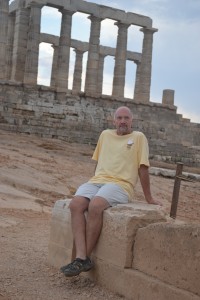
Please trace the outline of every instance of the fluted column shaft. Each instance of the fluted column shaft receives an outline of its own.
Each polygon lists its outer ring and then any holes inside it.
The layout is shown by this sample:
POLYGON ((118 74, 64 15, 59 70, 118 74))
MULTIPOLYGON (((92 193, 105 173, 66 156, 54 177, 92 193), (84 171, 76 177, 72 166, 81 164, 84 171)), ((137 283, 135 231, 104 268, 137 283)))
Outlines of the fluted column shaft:
POLYGON ((101 95, 102 94, 103 82, 103 74, 104 66, 104 62, 106 55, 102 54, 100 54, 99 57, 98 71, 97 84, 97 94, 101 95))
POLYGON ((124 97, 125 78, 126 72, 126 66, 127 46, 127 39, 128 27, 131 25, 121 23, 119 22, 114 23, 118 26, 118 34, 116 51, 115 58, 114 76, 113 81, 113 88, 112 95, 116 97, 124 97))
POLYGON ((29 24, 30 10, 31 9, 24 8, 23 5, 23 1, 21 1, 19 5, 19 7, 16 12, 15 23, 15 28, 13 46, 12 66, 11 79, 16 81, 23 82, 24 76, 25 64, 27 49, 27 36, 29 24))
POLYGON ((8 28, 8 20, 9 4, 8 0, 1 0, 0 3, 0 79, 5 79, 6 77, 6 64, 5 62, 6 52, 7 32, 8 28))
POLYGON ((56 82, 57 90, 61 92, 66 92, 68 89, 68 82, 69 68, 70 52, 71 38, 71 34, 72 16, 74 12, 68 11, 63 9, 59 11, 62 13, 61 31, 60 34, 59 45, 58 54, 57 75, 57 80, 56 82))
POLYGON ((83 55, 85 51, 77 49, 74 49, 74 51, 76 54, 75 65, 74 69, 73 84, 73 88, 72 88, 74 92, 81 92, 82 78, 82 71, 83 59, 83 55))
POLYGON ((89 42, 88 58, 86 71, 85 92, 89 94, 95 94, 96 96, 97 86, 98 69, 99 57, 99 51, 100 37, 101 23, 102 19, 99 18, 94 16, 89 16, 91 17, 88 17, 91 21, 90 37, 89 42))
POLYGON ((24 79, 24 83, 36 85, 37 84, 38 68, 39 54, 40 34, 41 13, 41 11, 42 5, 40 5, 36 3, 32 3, 31 6, 30 18, 29 23, 29 28, 27 46, 27 51, 25 67, 24 79))
POLYGON ((144 103, 148 103, 150 99, 151 76, 152 64, 152 60, 153 40, 153 35, 157 30, 158 29, 150 28, 142 28, 141 30, 144 34, 141 63, 140 67, 140 71, 139 80, 137 91, 135 93, 134 97, 136 101, 139 101, 144 103))
POLYGON ((7 44, 6 57, 6 78, 7 80, 11 79, 12 63, 13 48, 14 36, 15 17, 15 14, 13 13, 9 15, 8 24, 7 44))
POLYGON ((134 95, 134 99, 135 101, 140 90, 140 75, 141 69, 140 71, 141 67, 141 62, 139 61, 135 61, 133 62, 137 65, 136 72, 135 80, 134 95))
POLYGON ((56 85, 57 72, 58 56, 58 46, 54 45, 52 45, 53 50, 54 48, 53 55, 52 69, 51 72, 51 80, 50 85, 51 87, 55 87, 56 85))

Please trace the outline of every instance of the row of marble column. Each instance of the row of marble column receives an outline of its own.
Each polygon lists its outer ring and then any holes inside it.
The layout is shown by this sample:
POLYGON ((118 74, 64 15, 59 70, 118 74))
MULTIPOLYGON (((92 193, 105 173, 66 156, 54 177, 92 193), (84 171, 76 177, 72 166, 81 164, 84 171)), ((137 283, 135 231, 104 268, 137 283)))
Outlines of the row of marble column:
POLYGON ((7 36, 8 20, 8 16, 9 2, 5 0, 2 0, 0 3, 0 80, 1 80, 5 79, 6 67, 5 63, 6 51, 7 36))
MULTIPOLYGON (((76 94, 80 93, 81 91, 82 85, 83 63, 83 57, 87 50, 80 49, 78 48, 74 48, 75 56, 75 61, 72 86, 72 91, 76 94)), ((104 54, 100 53, 99 55, 98 64, 96 88, 96 92, 95 90, 96 95, 100 95, 102 94, 103 86, 103 80, 104 64, 106 56, 110 55, 105 53, 104 54)), ((51 81, 50 85, 53 87, 56 87, 57 76, 58 70, 57 72, 58 58, 58 52, 59 46, 55 45, 52 45, 54 51, 53 52, 53 60, 51 76, 51 81)), ((136 91, 140 88, 138 86, 139 82, 138 77, 141 63, 140 61, 135 59, 134 60, 128 59, 134 62, 137 66, 136 71, 136 79, 134 91, 136 91)), ((119 94, 118 97, 123 97, 123 95, 119 94)))
MULTIPOLYGON (((23 8, 23 0, 19 0, 19 6, 15 13, 8 16, 8 0, 1 0, 0 7, 0 46, 2 45, 0 54, 4 56, 4 61, 0 58, 0 66, 4 66, 4 71, 7 70, 4 74, 1 67, 0 75, 0 79, 6 78, 28 84, 37 85, 40 32, 41 13, 42 5, 32 2, 30 8, 23 8), (5 69, 5 62, 6 60, 7 69, 5 69)), ((58 48, 56 50, 54 46, 54 58, 53 62, 51 84, 55 86, 58 92, 67 92, 68 88, 68 84, 71 38, 72 17, 75 12, 64 10, 60 10, 62 17, 61 28, 58 48)), ((97 95, 102 94, 103 68, 105 55, 100 54, 100 35, 102 19, 93 15, 89 17, 91 23, 87 66, 86 68, 85 93, 89 95, 97 95)), ((148 102, 150 95, 151 73, 153 34, 157 30, 152 28, 144 28, 140 30, 144 33, 141 61, 136 62, 137 68, 134 97, 135 101, 148 102)), ((112 94, 115 98, 120 98, 124 97, 125 80, 127 53, 127 43, 128 29, 131 24, 126 24, 119 22, 115 22, 118 27, 118 33, 115 60, 112 94)), ((82 73, 82 64, 83 52, 75 48, 76 58, 73 85, 73 91, 81 91, 82 73)))

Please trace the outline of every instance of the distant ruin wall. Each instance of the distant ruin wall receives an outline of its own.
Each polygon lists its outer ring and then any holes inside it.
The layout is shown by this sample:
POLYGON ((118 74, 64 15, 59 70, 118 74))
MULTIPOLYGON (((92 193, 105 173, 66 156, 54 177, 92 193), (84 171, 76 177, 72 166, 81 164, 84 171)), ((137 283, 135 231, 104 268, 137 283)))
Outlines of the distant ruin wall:
POLYGON ((0 129, 38 135, 42 137, 52 138, 56 138, 71 142, 96 144, 98 136, 103 129, 113 127, 113 113, 116 108, 121 105, 125 105, 129 106, 134 115, 133 129, 141 131, 145 133, 149 141, 150 149, 150 158, 174 163, 180 161, 189 166, 200 167, 200 124, 191 123, 189 119, 185 119, 180 115, 176 113, 176 108, 172 105, 166 104, 150 103, 146 104, 132 101, 130 99, 116 100, 115 98, 103 96, 99 97, 88 97, 83 94, 77 95, 58 93, 48 88, 37 86, 25 86, 22 84, 17 84, 8 83, 0 83, 0 129))
POLYGON ((151 70, 152 64, 153 36, 157 29, 153 28, 151 18, 137 14, 81 0, 15 0, 9 5, 9 0, 0 0, 0 128, 6 130, 62 139, 66 141, 82 143, 96 143, 99 133, 104 129, 112 126, 113 111, 120 105, 128 105, 134 114, 134 130, 140 130, 144 132, 149 140, 150 150, 150 159, 174 162, 181 161, 186 165, 200 167, 200 124, 196 124, 176 113, 173 90, 164 90, 161 104, 150 102, 151 70), (50 87, 38 86, 39 45, 43 42, 51 44, 53 48, 53 58, 50 87), (59 37, 41 32, 42 7, 48 6, 58 9, 61 14, 61 28, 59 37), (79 12, 89 15, 90 25, 90 36, 87 42, 72 39, 71 35, 73 14, 79 12), (100 44, 101 24, 104 19, 114 20, 117 27, 116 48, 111 48, 100 44), (102 95, 104 62, 106 56, 114 57, 114 68, 112 88, 112 95, 102 95), (133 88, 134 94, 133 99, 125 99, 124 94, 127 61, 133 62, 136 66, 135 83, 133 88), (142 48, 140 53, 127 50, 128 30, 129 26, 136 26, 143 37, 142 48), (72 90, 68 88, 70 53, 72 47, 75 52, 75 58, 72 90), (84 90, 82 90, 83 55, 86 51, 88 55, 84 90))

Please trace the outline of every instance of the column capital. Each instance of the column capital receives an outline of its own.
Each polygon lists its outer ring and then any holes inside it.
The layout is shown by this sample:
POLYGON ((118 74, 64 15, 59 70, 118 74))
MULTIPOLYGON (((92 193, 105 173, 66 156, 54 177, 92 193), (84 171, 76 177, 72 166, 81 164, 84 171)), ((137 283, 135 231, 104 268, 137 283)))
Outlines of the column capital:
POLYGON ((75 48, 74 47, 73 51, 78 54, 82 54, 86 52, 86 50, 75 48))
POLYGON ((117 27, 122 29, 124 29, 122 28, 126 29, 132 24, 128 23, 123 23, 120 21, 118 21, 113 24, 117 26, 119 26, 117 27))
POLYGON ((71 16, 76 12, 72 10, 68 10, 64 8, 62 8, 58 10, 62 15, 67 15, 71 16))
POLYGON ((56 44, 51 44, 51 47, 54 49, 58 49, 58 45, 56 44))
POLYGON ((137 59, 132 60, 133 62, 134 63, 137 65, 141 63, 141 61, 137 59))
POLYGON ((109 55, 105 53, 101 53, 100 51, 99 55, 100 57, 104 58, 109 55))
POLYGON ((99 17, 92 14, 89 16, 88 15, 88 19, 89 19, 93 22, 97 21, 95 22, 100 22, 105 19, 99 17))
POLYGON ((153 34, 159 30, 155 28, 141 28, 140 31, 144 33, 148 33, 146 34, 150 33, 148 34, 153 34))
POLYGON ((42 9, 44 5, 45 4, 43 4, 36 2, 32 2, 28 4, 28 8, 33 8, 31 7, 35 8, 39 8, 42 9))

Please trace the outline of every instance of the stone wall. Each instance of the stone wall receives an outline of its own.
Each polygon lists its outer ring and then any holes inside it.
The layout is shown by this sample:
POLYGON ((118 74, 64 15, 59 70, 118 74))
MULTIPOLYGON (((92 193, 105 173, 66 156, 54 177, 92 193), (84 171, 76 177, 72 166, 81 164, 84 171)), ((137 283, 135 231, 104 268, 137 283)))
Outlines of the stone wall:
MULTIPOLYGON (((97 245, 93 253, 92 258, 95 263, 95 268, 85 275, 114 292, 124 296, 126 299, 161 300, 200 300, 199 273, 200 264, 199 257, 199 250, 200 226, 175 223, 166 218, 158 206, 148 204, 134 201, 136 202, 124 205, 118 205, 104 211, 103 220, 103 228, 97 245)), ((70 262, 73 256, 73 238, 71 228, 71 221, 70 212, 68 206, 70 199, 56 201, 53 211, 50 234, 48 258, 50 264, 58 268, 70 262)))
POLYGON ((118 100, 113 97, 102 96, 100 97, 89 97, 82 93, 78 95, 59 93, 54 90, 47 87, 37 86, 31 86, 0 81, 0 128, 12 131, 38 135, 42 137, 56 138, 71 142, 86 143, 95 144, 100 133, 103 129, 112 127, 113 113, 116 108, 121 105, 128 105, 133 112, 134 116, 134 130, 138 130, 144 132, 149 140, 150 150, 150 158, 170 162, 182 161, 185 165, 197 167, 200 166, 200 124, 191 123, 189 119, 185 119, 180 115, 176 113, 176 107, 168 103, 161 104, 149 102, 145 104, 128 99, 118 100))
POLYGON ((143 131, 149 140, 150 148, 150 159, 172 162, 182 161, 185 165, 196 167, 200 166, 200 124, 191 123, 189 119, 185 119, 177 113, 174 104, 174 90, 164 90, 162 104, 152 103, 150 99, 151 72, 153 43, 153 35, 158 30, 152 27, 152 19, 146 16, 80 0, 15 0, 9 5, 8 0, 1 0, 0 5, 0 119, 0 128, 13 131, 39 135, 43 137, 53 137, 73 142, 86 143, 96 143, 99 133, 104 129, 112 126, 113 111, 120 105, 128 105, 134 113, 134 129, 143 131), (39 45, 43 42, 51 44, 53 48, 53 60, 50 87, 37 86, 39 51, 39 45), (42 7, 50 6, 61 11, 61 28, 59 37, 41 32, 42 7), (89 40, 85 42, 71 39, 72 21, 75 12, 79 12, 89 15, 90 25, 90 33, 89 40), (107 47, 100 44, 101 22, 106 19, 114 20, 117 27, 116 48, 107 47), (113 56, 115 62, 112 89, 112 96, 102 95, 104 60, 106 56, 113 56), (127 60, 132 61, 136 66, 136 71, 133 100, 124 98, 125 77, 127 60), (143 37, 142 49, 140 53, 127 50, 128 28, 135 25, 143 37), (72 90, 68 90, 68 76, 70 56, 70 48, 74 49, 76 55, 74 69, 72 90), (83 64, 83 55, 86 51, 88 54, 84 92, 81 93, 83 64))

